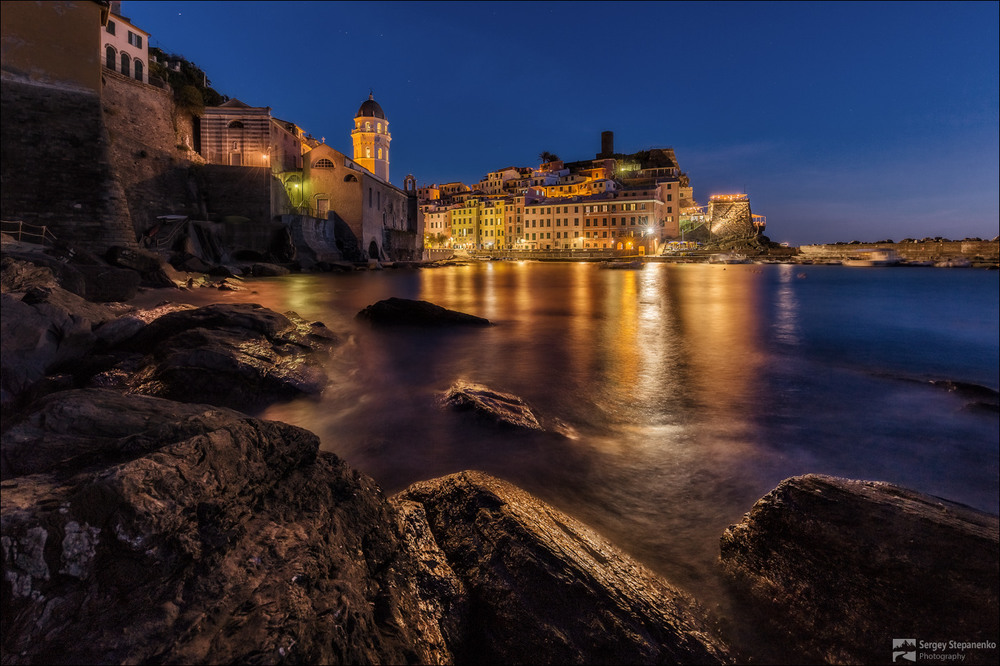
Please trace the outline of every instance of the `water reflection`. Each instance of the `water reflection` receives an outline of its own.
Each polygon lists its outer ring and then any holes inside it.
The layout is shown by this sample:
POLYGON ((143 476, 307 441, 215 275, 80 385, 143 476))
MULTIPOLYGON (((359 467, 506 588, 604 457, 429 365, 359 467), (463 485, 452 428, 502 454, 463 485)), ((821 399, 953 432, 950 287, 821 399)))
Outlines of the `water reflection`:
MULTIPOLYGON (((862 322, 853 282, 848 292, 837 281, 856 278, 845 268, 800 279, 787 267, 650 264, 640 271, 599 270, 595 265, 499 262, 431 270, 288 277, 247 282, 254 292, 187 294, 186 299, 249 301, 323 321, 349 340, 330 361, 331 384, 324 397, 271 407, 263 416, 295 423, 319 433, 324 447, 376 479, 389 494, 415 481, 470 468, 480 469, 511 481, 586 522, 680 586, 710 600, 721 598, 714 564, 722 531, 784 477, 811 471, 894 481, 995 511, 997 491, 996 423, 961 414, 949 394, 928 394, 923 386, 888 384, 886 379, 840 367, 835 343, 846 336, 863 350, 908 345, 907 360, 921 347, 935 363, 944 363, 937 340, 947 334, 947 323, 934 328, 929 345, 909 334, 856 341, 865 329, 838 331, 827 313, 835 306, 862 322), (545 423, 567 423, 575 438, 503 432, 438 406, 439 394, 460 377, 525 397, 545 423), (352 318, 359 309, 388 296, 418 298, 492 319, 497 326, 469 331, 380 331, 361 326, 352 318)), ((956 357, 986 358, 996 371, 996 286, 990 284, 978 303, 956 312, 988 312, 974 339, 985 351, 956 346, 956 357)), ((907 326, 926 325, 933 316, 912 314, 907 326)), ((900 271, 892 279, 918 279, 916 272, 900 271)), ((901 286, 894 284, 885 297, 898 300, 901 286)), ((884 310, 882 301, 872 301, 870 317, 884 310)), ((910 291, 924 295, 931 287, 918 283, 910 291)), ((980 293, 968 285, 954 293, 980 293)))

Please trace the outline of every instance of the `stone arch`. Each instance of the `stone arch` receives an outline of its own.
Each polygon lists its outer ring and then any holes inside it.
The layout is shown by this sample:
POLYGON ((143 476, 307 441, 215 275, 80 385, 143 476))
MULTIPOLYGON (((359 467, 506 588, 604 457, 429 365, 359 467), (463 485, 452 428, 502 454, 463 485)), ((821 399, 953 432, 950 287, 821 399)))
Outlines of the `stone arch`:
POLYGON ((368 250, 369 258, 374 259, 378 259, 380 256, 380 251, 378 245, 374 239, 370 242, 368 250))
POLYGON ((227 128, 230 129, 243 129, 244 127, 242 121, 238 120, 233 120, 228 123, 227 128))
POLYGON ((404 191, 411 193, 415 193, 417 188, 416 181, 415 177, 411 174, 408 174, 404 180, 404 191))
POLYGON ((358 180, 356 176, 352 174, 347 174, 344 178, 344 182, 358 182, 358 180))

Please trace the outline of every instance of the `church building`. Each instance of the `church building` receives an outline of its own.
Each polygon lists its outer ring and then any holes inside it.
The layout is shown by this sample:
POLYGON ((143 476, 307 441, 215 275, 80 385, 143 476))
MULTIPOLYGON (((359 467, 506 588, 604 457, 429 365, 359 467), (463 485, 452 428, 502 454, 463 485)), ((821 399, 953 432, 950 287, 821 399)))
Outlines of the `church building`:
POLYGON ((362 261, 417 260, 421 258, 423 246, 422 214, 417 204, 415 178, 407 176, 404 190, 389 183, 390 143, 389 123, 382 108, 372 94, 360 105, 352 127, 353 156, 349 157, 322 141, 291 132, 258 132, 254 135, 269 145, 244 145, 243 136, 264 119, 264 126, 279 125, 284 121, 267 123, 270 109, 257 109, 238 102, 207 109, 202 128, 202 146, 216 148, 202 152, 208 162, 233 167, 270 166, 273 179, 281 184, 279 197, 272 197, 272 216, 283 219, 294 217, 312 219, 311 228, 318 229, 309 238, 329 239, 345 259, 362 261), (300 160, 274 159, 290 153, 284 141, 290 137, 297 137, 300 160))

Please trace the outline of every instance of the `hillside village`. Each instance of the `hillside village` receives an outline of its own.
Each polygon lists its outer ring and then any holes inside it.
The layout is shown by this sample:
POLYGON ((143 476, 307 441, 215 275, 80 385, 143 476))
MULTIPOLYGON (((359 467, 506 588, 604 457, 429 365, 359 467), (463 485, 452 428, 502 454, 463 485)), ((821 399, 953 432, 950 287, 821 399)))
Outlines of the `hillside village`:
MULTIPOLYGON (((54 235, 101 249, 111 243, 126 243, 130 225, 137 243, 155 248, 179 234, 193 237, 198 255, 210 262, 226 251, 275 255, 274 247, 286 246, 307 265, 341 260, 366 262, 420 260, 427 250, 596 250, 632 254, 655 254, 678 242, 756 236, 764 229, 764 217, 752 215, 746 194, 713 197, 702 207, 694 199, 693 188, 671 148, 657 148, 630 154, 615 153, 613 132, 602 132, 600 151, 591 159, 565 161, 545 152, 538 166, 510 166, 488 173, 479 182, 418 185, 414 175, 405 176, 402 189, 390 181, 390 118, 372 94, 362 100, 353 120, 350 155, 311 135, 293 121, 273 116, 270 107, 252 106, 211 89, 207 74, 182 57, 149 46, 156 27, 132 24, 119 2, 81 3, 54 23, 42 14, 55 12, 54 7, 5 3, 5 29, 25 33, 21 48, 5 52, 4 82, 24 100, 16 111, 42 129, 50 121, 50 141, 61 132, 81 133, 81 128, 62 128, 67 122, 48 98, 33 104, 26 99, 58 87, 97 96, 80 105, 96 114, 85 127, 106 132, 109 171, 103 178, 115 194, 105 194, 95 208, 119 203, 117 211, 103 210, 104 225, 120 232, 85 233, 62 216, 41 214, 47 207, 23 192, 4 196, 4 218, 46 223, 54 235), (52 37, 40 28, 61 24, 75 35, 65 43, 80 52, 71 71, 45 54, 44 44, 52 37)), ((10 183, 37 181, 36 174, 11 174, 10 183)), ((100 171, 92 152, 82 158, 100 171)), ((56 188, 71 192, 70 183, 56 188)))

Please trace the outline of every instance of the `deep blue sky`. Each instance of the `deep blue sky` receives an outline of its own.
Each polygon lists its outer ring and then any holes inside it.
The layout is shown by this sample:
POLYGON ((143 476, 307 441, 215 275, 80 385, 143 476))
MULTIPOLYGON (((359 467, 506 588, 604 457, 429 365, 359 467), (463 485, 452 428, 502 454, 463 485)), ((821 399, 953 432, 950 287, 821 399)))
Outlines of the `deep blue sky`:
POLYGON ((702 204, 710 194, 747 191, 754 211, 768 216, 768 236, 795 244, 929 236, 994 238, 998 233, 999 16, 997 2, 780 3, 587 3, 155 2, 125 0, 122 12, 151 35, 150 44, 184 56, 204 69, 216 90, 255 106, 264 106, 349 155, 352 119, 371 88, 388 117, 393 138, 391 176, 396 185, 412 172, 420 184, 480 180, 488 171, 510 165, 533 166, 544 149, 567 160, 590 159, 600 150, 600 132, 612 129, 620 153, 672 145, 702 204))

